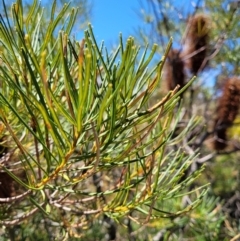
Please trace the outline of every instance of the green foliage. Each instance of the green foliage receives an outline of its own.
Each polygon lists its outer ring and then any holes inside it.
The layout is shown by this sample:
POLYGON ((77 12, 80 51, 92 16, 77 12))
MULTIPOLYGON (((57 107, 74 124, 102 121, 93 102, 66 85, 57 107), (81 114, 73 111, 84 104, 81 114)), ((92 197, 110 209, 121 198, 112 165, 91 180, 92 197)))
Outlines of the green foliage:
MULTIPOLYGON (((12 187, 6 190, 1 185, 0 200, 0 223, 3 227, 2 238, 14 240, 84 240, 123 239, 146 240, 157 234, 161 235, 166 240, 176 240, 180 237, 194 237, 198 240, 218 240, 223 217, 219 211, 217 201, 206 196, 208 184, 204 183, 194 187, 194 182, 203 171, 204 166, 189 175, 185 175, 198 157, 197 150, 191 153, 187 151, 186 135, 200 125, 201 118, 191 117, 186 125, 180 131, 176 128, 183 115, 179 97, 192 83, 194 78, 180 91, 176 88, 161 99, 158 98, 158 89, 161 78, 165 56, 154 66, 152 61, 158 45, 153 45, 152 49, 142 49, 135 44, 134 38, 130 37, 124 45, 121 35, 116 51, 109 53, 102 43, 100 47, 96 42, 91 26, 85 32, 85 37, 80 43, 70 37, 78 9, 71 9, 68 3, 56 15, 54 2, 48 20, 44 16, 44 11, 36 0, 25 13, 22 1, 17 1, 11 8, 11 15, 5 10, 4 16, 0 20, 0 86, 0 113, 1 127, 0 131, 1 149, 1 174, 9 181, 5 184, 12 187), (37 236, 33 233, 37 228, 39 231, 37 236)), ((172 42, 171 38, 165 50, 164 56, 168 55, 172 42)))

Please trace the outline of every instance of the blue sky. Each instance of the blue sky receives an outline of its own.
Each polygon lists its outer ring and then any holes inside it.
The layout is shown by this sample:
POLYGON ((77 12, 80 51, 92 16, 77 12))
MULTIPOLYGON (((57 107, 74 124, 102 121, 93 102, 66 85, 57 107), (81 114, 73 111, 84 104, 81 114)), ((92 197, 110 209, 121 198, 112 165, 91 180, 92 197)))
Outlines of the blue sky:
POLYGON ((134 34, 134 30, 139 26, 143 24, 139 15, 137 15, 137 12, 140 13, 140 5, 138 0, 92 0, 93 4, 91 15, 91 24, 92 24, 95 36, 98 42, 104 41, 106 46, 112 46, 118 42, 120 31, 123 35, 124 39, 134 34))
MULTIPOLYGON (((139 26, 142 29, 148 28, 149 30, 149 25, 143 21, 143 11, 148 12, 150 7, 148 1, 144 0, 89 0, 92 4, 92 10, 90 16, 90 21, 93 27, 94 33, 96 38, 99 44, 103 39, 106 47, 111 47, 118 43, 120 31, 122 34, 124 39, 128 38, 131 35, 135 35, 139 26)), ((182 14, 183 12, 188 13, 192 8, 192 4, 191 6, 190 0, 183 0, 181 1, 174 1, 174 6, 180 9, 182 14)))

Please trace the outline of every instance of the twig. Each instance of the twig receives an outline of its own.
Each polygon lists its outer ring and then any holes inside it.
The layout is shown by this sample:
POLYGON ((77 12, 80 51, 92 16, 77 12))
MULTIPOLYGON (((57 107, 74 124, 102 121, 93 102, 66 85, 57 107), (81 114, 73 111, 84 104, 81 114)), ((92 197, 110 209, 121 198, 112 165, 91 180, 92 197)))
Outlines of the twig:
MULTIPOLYGON (((3 225, 9 227, 9 226, 13 226, 18 224, 22 221, 28 218, 34 214, 40 209, 38 208, 34 208, 34 209, 25 214, 24 214, 20 217, 16 219, 14 219, 10 221, 4 221, 0 220, 0 225, 3 225)), ((45 203, 41 204, 38 206, 43 206, 44 204, 45 203)))
POLYGON ((8 203, 22 200, 22 199, 32 192, 32 190, 29 190, 24 193, 20 195, 12 197, 4 198, 0 198, 0 203, 8 203))

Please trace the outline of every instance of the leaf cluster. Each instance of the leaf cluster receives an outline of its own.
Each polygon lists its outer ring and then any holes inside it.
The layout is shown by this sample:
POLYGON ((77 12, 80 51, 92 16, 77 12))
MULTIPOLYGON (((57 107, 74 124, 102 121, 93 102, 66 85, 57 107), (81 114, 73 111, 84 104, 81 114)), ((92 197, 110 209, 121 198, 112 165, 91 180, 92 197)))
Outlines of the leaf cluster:
MULTIPOLYGON (((1 173, 8 174, 9 182, 15 182, 18 186, 18 190, 9 190, 1 196, 0 224, 8 228, 20 224, 29 228, 26 220, 32 220, 34 225, 38 223, 50 235, 57 234, 56 230, 60 230, 62 238, 83 236, 83 231, 95 223, 106 222, 113 229, 117 221, 123 223, 125 219, 136 224, 136 229, 156 219, 165 218, 172 220, 188 213, 201 203, 206 192, 206 185, 189 191, 188 188, 204 169, 201 168, 184 179, 184 174, 196 158, 197 153, 188 154, 183 148, 174 149, 175 143, 182 143, 184 148, 183 138, 186 133, 199 123, 197 118, 191 119, 185 129, 176 136, 174 131, 182 112, 177 109, 179 97, 192 83, 193 79, 180 91, 176 88, 161 99, 156 99, 156 91, 161 79, 162 70, 165 60, 165 56, 155 65, 150 64, 158 46, 142 49, 136 45, 134 39, 130 36, 125 45, 120 35, 119 45, 114 52, 109 53, 102 43, 99 47, 95 39, 91 26, 85 32, 85 37, 80 43, 70 37, 78 9, 70 9, 69 4, 65 4, 59 14, 55 14, 55 7, 53 3, 49 19, 43 23, 43 10, 35 0, 26 14, 21 1, 17 1, 11 8, 12 16, 8 15, 4 1, 5 16, 0 18, 0 48, 1 58, 0 66, 1 90, 0 97, 1 147, 5 148, 1 156, 1 173), (182 205, 178 204, 183 197, 188 197, 192 200, 182 205)), ((164 53, 167 55, 171 46, 171 39, 164 53)))

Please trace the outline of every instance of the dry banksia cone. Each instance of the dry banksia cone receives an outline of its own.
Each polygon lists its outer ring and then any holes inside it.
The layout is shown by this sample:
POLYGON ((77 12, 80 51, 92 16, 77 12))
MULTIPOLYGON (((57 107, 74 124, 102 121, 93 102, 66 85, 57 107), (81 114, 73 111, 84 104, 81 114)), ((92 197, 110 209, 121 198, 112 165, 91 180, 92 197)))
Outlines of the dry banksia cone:
MULTIPOLYGON (((7 198, 16 196, 21 194, 22 192, 23 194, 23 190, 19 183, 18 183, 7 173, 1 168, 0 171, 0 198, 7 198)), ((10 169, 14 175, 21 179, 21 180, 25 180, 26 178, 26 172, 21 168, 16 168, 16 170, 14 169, 15 170, 10 169)), ((7 168, 9 168, 8 166, 7 164, 7 168)), ((10 162, 12 161, 10 160, 9 160, 10 162)), ((0 202, 1 204, 1 200, 0 202)))
POLYGON ((174 49, 169 52, 167 61, 165 64, 165 79, 167 83, 167 86, 168 90, 172 90, 178 85, 179 85, 181 89, 183 87, 185 83, 184 64, 184 63, 180 56, 180 52, 178 50, 174 49))
POLYGON ((228 78, 224 86, 222 95, 219 100, 218 107, 216 111, 217 112, 217 116, 214 129, 215 129, 215 134, 216 138, 214 141, 214 149, 217 150, 223 150, 227 145, 227 136, 226 132, 228 128, 232 125, 238 113, 240 101, 240 78, 236 77, 228 78))
POLYGON ((2 172, 0 172, 0 198, 7 198, 15 196, 16 194, 14 186, 14 184, 16 184, 14 180, 6 173, 2 172))
POLYGON ((209 17, 204 14, 196 14, 196 15, 190 18, 188 22, 188 31, 184 47, 185 48, 184 52, 184 56, 187 57, 187 62, 186 60, 187 65, 192 73, 196 75, 198 71, 203 69, 203 64, 206 65, 206 63, 204 64, 204 60, 206 57, 208 49, 209 39, 210 25, 210 21, 209 17))
MULTIPOLYGON (((20 186, 9 174, 5 172, 3 168, 0 167, 0 198, 6 198, 13 197, 17 195, 22 191, 20 186)), ((12 166, 13 166, 14 162, 13 158, 9 154, 9 149, 7 146, 7 138, 4 136, 0 138, 0 164, 8 168, 12 166)), ((13 171, 14 175, 22 179, 23 178, 24 179, 26 175, 25 171, 21 168, 20 168, 16 166, 15 167, 13 171)))

